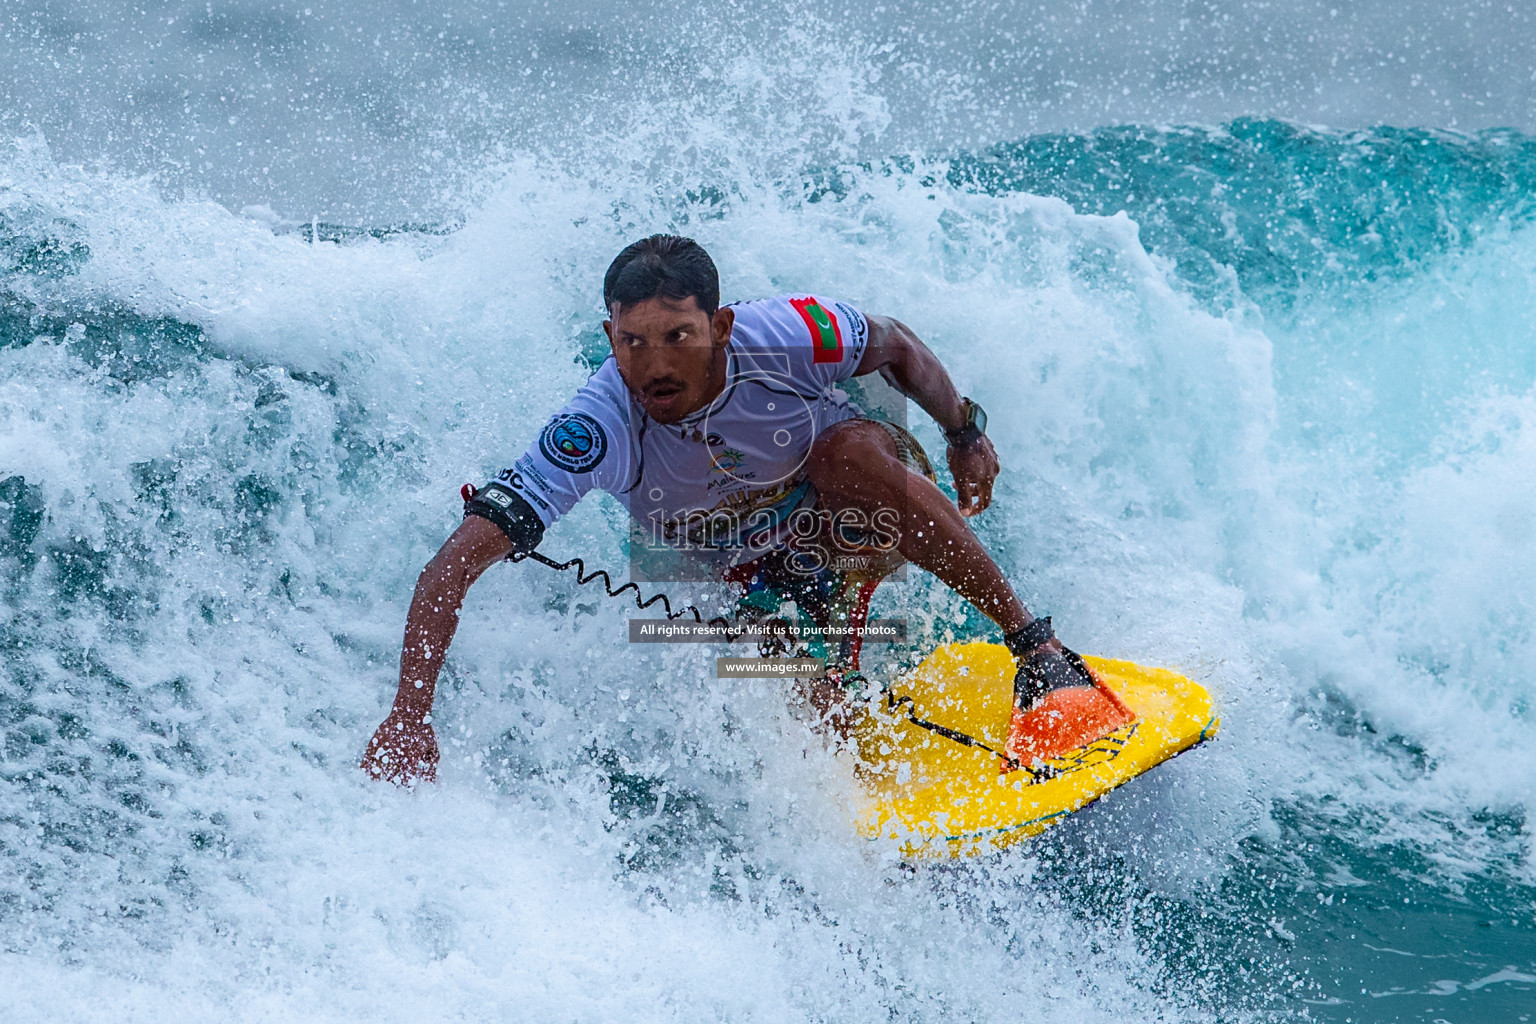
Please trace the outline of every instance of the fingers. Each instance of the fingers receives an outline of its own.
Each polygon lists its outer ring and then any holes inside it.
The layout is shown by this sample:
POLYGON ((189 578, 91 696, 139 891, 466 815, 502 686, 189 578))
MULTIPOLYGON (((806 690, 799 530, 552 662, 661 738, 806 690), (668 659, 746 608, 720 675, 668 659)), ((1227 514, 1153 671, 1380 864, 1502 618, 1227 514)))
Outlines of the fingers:
POLYGON ((371 739, 359 766, 370 778, 409 788, 420 782, 434 782, 436 766, 440 756, 434 738, 429 734, 423 737, 404 737, 383 735, 387 722, 371 739))
POLYGON ((956 491, 956 503, 958 510, 964 518, 972 514, 972 506, 975 496, 975 488, 964 457, 952 446, 947 453, 950 472, 956 491))
POLYGON ((982 438, 965 463, 957 468, 961 471, 955 473, 957 483, 964 476, 967 492, 974 497, 974 505, 968 512, 962 507, 963 514, 974 515, 986 510, 992 502, 994 482, 1000 470, 1000 465, 992 445, 986 438, 982 438))
POLYGON ((957 495, 957 505, 962 516, 971 516, 974 511, 972 506, 976 496, 975 486, 966 476, 955 473, 954 477, 957 495))
POLYGON ((997 462, 996 457, 989 454, 984 469, 975 485, 978 500, 977 513, 986 510, 992 502, 993 486, 1000 467, 997 462))
POLYGON ((387 781, 396 785, 409 788, 418 782, 435 782, 436 761, 423 757, 413 761, 408 758, 392 757, 387 754, 380 757, 366 757, 359 767, 374 781, 387 781))
POLYGON ((978 513, 986 510, 992 502, 993 477, 985 477, 976 484, 977 498, 977 505, 975 511, 978 513))
POLYGON ((996 458, 987 450, 984 458, 969 453, 965 456, 951 456, 950 467, 956 490, 956 504, 962 516, 971 517, 987 509, 992 501, 993 484, 998 472, 996 458))

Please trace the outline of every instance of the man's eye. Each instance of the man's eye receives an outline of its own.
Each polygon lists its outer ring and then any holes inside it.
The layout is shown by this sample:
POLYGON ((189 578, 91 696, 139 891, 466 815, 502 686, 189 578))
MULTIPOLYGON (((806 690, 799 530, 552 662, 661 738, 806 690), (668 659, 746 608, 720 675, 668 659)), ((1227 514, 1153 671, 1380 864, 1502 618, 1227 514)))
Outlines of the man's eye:
POLYGON ((674 343, 681 343, 687 339, 690 333, 684 330, 674 331, 671 338, 674 343))

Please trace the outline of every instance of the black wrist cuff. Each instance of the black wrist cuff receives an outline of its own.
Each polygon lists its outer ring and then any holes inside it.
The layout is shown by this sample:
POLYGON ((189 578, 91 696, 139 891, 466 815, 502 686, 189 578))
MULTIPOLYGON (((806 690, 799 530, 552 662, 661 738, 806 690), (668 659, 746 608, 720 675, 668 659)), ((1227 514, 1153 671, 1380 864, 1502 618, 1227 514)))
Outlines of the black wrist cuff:
POLYGON ((1055 638, 1050 616, 1035 619, 1027 625, 1003 636, 1004 644, 1017 658, 1021 658, 1041 645, 1055 638))
POLYGON ((476 492, 464 505, 465 517, 473 515, 490 521, 504 533, 511 544, 515 556, 525 555, 534 550, 542 539, 544 527, 533 507, 517 493, 497 482, 493 481, 476 492))
POLYGON ((956 447, 965 447, 974 443, 985 434, 971 422, 953 431, 946 430, 945 435, 948 445, 956 447))

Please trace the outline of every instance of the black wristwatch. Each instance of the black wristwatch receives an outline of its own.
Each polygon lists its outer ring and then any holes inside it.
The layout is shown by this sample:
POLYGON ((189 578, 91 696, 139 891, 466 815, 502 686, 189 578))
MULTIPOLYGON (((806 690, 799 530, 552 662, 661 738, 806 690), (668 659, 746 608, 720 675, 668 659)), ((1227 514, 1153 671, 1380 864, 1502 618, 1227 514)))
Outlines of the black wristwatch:
POLYGON ((966 415, 966 420, 962 426, 944 431, 948 444, 955 447, 965 447, 972 444, 984 435, 987 422, 987 415, 980 405, 968 398, 962 398, 962 407, 966 415))

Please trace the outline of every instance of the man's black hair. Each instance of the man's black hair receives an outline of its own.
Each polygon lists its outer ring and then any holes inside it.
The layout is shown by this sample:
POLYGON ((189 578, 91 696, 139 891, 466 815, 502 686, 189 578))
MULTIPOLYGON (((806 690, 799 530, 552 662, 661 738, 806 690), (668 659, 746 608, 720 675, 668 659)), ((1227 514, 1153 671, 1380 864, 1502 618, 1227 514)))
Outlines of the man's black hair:
POLYGON ((719 306, 719 280, 716 266, 703 247, 690 238, 656 233, 626 246, 613 261, 604 276, 603 293, 605 309, 611 310, 616 301, 622 308, 658 296, 679 301, 692 297, 706 314, 713 316, 719 306))

